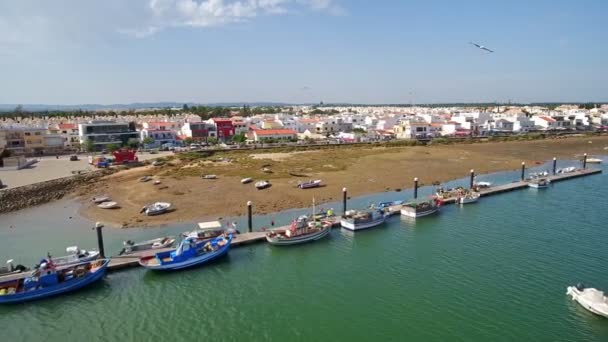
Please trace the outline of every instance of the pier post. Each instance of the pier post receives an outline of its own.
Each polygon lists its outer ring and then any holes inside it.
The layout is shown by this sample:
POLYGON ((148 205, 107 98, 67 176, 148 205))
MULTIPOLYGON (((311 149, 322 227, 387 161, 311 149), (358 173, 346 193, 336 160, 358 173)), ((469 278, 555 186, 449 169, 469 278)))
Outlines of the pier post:
POLYGON ((587 153, 584 153, 583 160, 583 169, 586 169, 587 161, 587 153))
POLYGON ((413 194, 414 199, 417 199, 418 195, 418 178, 416 178, 418 177, 414 178, 414 196, 413 194))
POLYGON ((248 232, 252 233, 252 202, 250 201, 247 202, 248 220, 248 232))
POLYGON ((524 181, 525 179, 525 162, 522 162, 521 167, 521 181, 524 181))
POLYGON ((557 159, 555 156, 553 159, 553 165, 552 172, 554 176, 556 173, 557 159))
POLYGON ((103 238, 102 229, 105 226, 100 222, 96 222, 95 227, 95 228, 97 235, 98 248, 101 258, 105 258, 105 254, 103 238))
POLYGON ((470 189, 473 189, 474 185, 475 172, 474 169, 471 169, 470 172, 470 189))
POLYGON ((347 207, 347 189, 345 186, 342 190, 343 194, 343 215, 346 215, 347 207))

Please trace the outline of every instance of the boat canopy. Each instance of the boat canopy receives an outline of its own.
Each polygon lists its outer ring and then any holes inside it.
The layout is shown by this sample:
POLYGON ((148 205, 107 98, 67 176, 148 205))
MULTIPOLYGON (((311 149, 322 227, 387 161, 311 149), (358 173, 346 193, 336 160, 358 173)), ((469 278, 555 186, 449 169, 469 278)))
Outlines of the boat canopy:
POLYGON ((211 231, 221 229, 222 227, 221 223, 218 221, 211 221, 209 222, 202 222, 198 223, 199 228, 202 230, 207 231, 211 231))

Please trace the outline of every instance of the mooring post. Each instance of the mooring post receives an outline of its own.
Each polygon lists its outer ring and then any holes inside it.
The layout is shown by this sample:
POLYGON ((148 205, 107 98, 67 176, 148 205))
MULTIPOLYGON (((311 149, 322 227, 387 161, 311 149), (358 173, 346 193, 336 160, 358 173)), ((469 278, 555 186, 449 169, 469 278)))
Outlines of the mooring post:
POLYGON ((521 171, 521 181, 524 181, 525 179, 525 162, 522 162, 521 171))
POLYGON ((252 202, 250 201, 247 202, 248 220, 248 232, 252 233, 252 202))
POLYGON ((583 160, 583 169, 586 169, 587 161, 587 153, 584 153, 583 160))
POLYGON ((557 159, 555 156, 553 159, 553 165, 552 172, 554 176, 556 173, 557 159))
POLYGON ((473 189, 474 185, 475 172, 474 169, 471 169, 470 172, 470 189, 473 189))
POLYGON ((418 195, 418 178, 416 178, 418 177, 414 178, 414 199, 417 199, 418 195))
POLYGON ((347 207, 347 189, 345 186, 342 190, 343 194, 343 215, 346 215, 347 207))
POLYGON ((95 228, 97 235, 98 248, 101 258, 105 258, 105 253, 104 246, 102 228, 105 226, 100 222, 96 222, 95 227, 95 228))

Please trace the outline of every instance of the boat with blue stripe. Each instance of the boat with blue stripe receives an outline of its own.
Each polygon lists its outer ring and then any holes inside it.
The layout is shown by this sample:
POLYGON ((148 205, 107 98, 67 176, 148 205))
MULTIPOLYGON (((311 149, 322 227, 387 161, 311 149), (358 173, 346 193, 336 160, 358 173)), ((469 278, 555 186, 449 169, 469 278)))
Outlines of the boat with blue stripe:
POLYGON ((232 240, 232 233, 227 236, 220 236, 210 240, 201 242, 200 240, 193 236, 188 237, 181 241, 177 249, 169 251, 158 253, 154 255, 141 258, 139 262, 141 266, 151 270, 168 271, 179 270, 202 265, 227 254, 230 248, 232 240))

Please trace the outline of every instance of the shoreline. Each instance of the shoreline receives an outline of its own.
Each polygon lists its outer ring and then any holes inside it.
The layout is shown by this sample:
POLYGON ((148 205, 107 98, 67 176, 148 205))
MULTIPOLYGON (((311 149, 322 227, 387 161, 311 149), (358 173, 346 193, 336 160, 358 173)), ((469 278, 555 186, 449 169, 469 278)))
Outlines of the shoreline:
POLYGON ((604 147, 608 145, 608 137, 583 137, 570 139, 415 147, 345 150, 337 151, 313 151, 305 153, 279 154, 280 160, 273 160, 273 155, 266 152, 261 159, 226 153, 225 155, 236 160, 229 162, 196 161, 200 164, 177 163, 161 168, 147 167, 123 171, 104 177, 94 184, 85 186, 72 197, 81 203, 79 214, 92 221, 102 221, 114 227, 152 227, 203 220, 245 216, 247 201, 252 201, 255 215, 263 215, 291 209, 301 209, 309 207, 313 196, 319 204, 341 202, 343 186, 348 189, 348 196, 353 198, 396 190, 412 189, 414 176, 420 178, 420 187, 437 182, 445 182, 467 177, 471 169, 475 169, 477 175, 518 170, 524 160, 530 169, 554 158, 572 160, 586 152, 592 155, 606 154, 604 147), (298 181, 310 179, 289 176, 287 171, 306 162, 309 168, 302 168, 312 179, 322 179, 327 186, 308 190, 295 189, 295 185, 298 181), (252 185, 241 185, 240 179, 260 171, 258 166, 272 164, 273 174, 259 174, 254 178, 268 177, 274 185, 266 190, 255 190, 252 185), (139 210, 144 204, 157 201, 172 202, 176 208, 174 212, 150 217, 139 214, 139 210), (111 211, 100 209, 90 203, 90 198, 100 194, 108 194, 121 205, 121 209, 111 211), (138 182, 138 178, 149 174, 162 181, 161 186, 138 182), (218 174, 217 180, 202 180, 199 174, 218 174), (301 158, 308 159, 301 163, 301 158))

